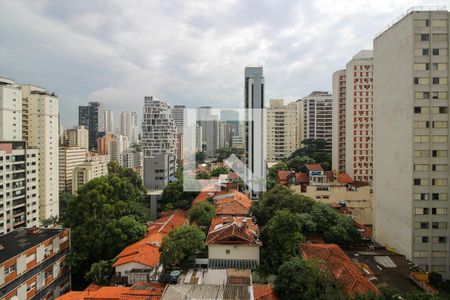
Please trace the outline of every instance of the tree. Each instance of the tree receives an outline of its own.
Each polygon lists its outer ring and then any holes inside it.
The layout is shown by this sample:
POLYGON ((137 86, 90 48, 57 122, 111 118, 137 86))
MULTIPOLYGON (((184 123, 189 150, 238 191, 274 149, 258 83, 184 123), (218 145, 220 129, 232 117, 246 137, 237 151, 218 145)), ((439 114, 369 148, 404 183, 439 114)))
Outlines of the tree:
POLYGON ((69 202, 74 199, 75 196, 72 194, 68 192, 61 192, 59 196, 59 214, 62 219, 63 216, 68 203, 69 202))
POLYGON ((273 188, 276 184, 276 180, 278 171, 283 170, 289 170, 289 168, 286 164, 285 162, 281 162, 276 164, 275 165, 268 169, 267 182, 267 189, 269 190, 273 188))
POLYGON ((188 212, 190 220, 191 223, 195 223, 199 226, 205 227, 209 227, 211 223, 212 218, 214 218, 215 214, 215 209, 214 205, 209 203, 205 201, 191 207, 188 212))
POLYGON ((301 167, 305 165, 306 164, 315 164, 316 162, 311 158, 307 156, 296 156, 292 158, 291 158, 286 161, 286 164, 289 170, 292 170, 298 172, 300 171, 301 167))
POLYGON ((199 173, 196 176, 197 179, 210 179, 211 177, 207 172, 203 171, 199 173))
POLYGON ((286 209, 282 209, 277 211, 273 217, 269 221, 261 230, 261 238, 263 243, 262 254, 263 267, 269 272, 275 273, 280 265, 291 258, 299 255, 300 243, 305 239, 301 233, 304 224, 299 214, 293 213, 286 209))
POLYGON ((231 148, 221 148, 217 150, 217 160, 218 162, 222 162, 227 159, 233 154, 237 156, 239 159, 244 154, 244 150, 243 149, 231 148))
POLYGON ((69 261, 72 267, 72 275, 74 287, 80 288, 85 285, 84 274, 90 268, 92 264, 102 260, 109 260, 113 258, 127 245, 134 242, 144 236, 146 229, 145 223, 151 219, 150 211, 145 205, 142 185, 137 184, 142 182, 136 178, 134 171, 130 172, 119 166, 112 164, 112 171, 109 175, 93 179, 79 189, 76 197, 68 202, 63 219, 63 226, 71 229, 72 251, 69 261))
POLYGON ((160 250, 160 260, 163 265, 179 265, 187 261, 189 257, 193 256, 204 248, 205 233, 200 228, 194 225, 186 225, 181 227, 178 227, 172 230, 164 237, 160 250))
POLYGON ((87 282, 90 282, 97 285, 109 285, 111 276, 114 274, 114 270, 112 266, 113 261, 109 260, 102 260, 98 262, 93 264, 92 263, 90 270, 86 273, 85 278, 87 282))
MULTIPOLYGON (((196 196, 199 192, 185 192, 184 189, 183 179, 178 179, 174 182, 170 182, 165 188, 162 195, 162 201, 164 205, 164 209, 175 209, 173 208, 189 209, 192 201, 196 196)), ((197 188, 193 187, 193 191, 197 188)))
POLYGON ((279 268, 277 277, 275 281, 275 293, 282 299, 291 300, 303 300, 316 299, 321 300, 336 299, 340 299, 344 300, 345 298, 337 287, 335 280, 329 273, 326 268, 322 266, 321 262, 312 260, 305 260, 299 257, 295 257, 283 263, 279 268))
POLYGON ((325 170, 330 170, 331 164, 331 155, 327 147, 327 141, 322 139, 306 139, 302 141, 303 146, 293 152, 289 158, 289 160, 298 157, 307 157, 311 159, 316 163, 321 165, 325 170))
POLYGON ((210 173, 211 177, 217 177, 221 174, 227 174, 229 173, 229 169, 225 167, 220 167, 213 169, 210 173))
POLYGON ((206 156, 205 152, 196 152, 196 162, 199 163, 204 163, 206 158, 206 156))

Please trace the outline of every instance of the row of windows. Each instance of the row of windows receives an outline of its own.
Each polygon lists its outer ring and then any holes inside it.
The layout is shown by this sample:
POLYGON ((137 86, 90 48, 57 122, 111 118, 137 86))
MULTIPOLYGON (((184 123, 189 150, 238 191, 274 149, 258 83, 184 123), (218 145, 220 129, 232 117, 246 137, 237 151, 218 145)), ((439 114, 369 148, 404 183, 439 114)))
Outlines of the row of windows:
MULTIPOLYGON (((431 124, 432 124, 432 128, 448 128, 448 122, 446 121, 432 121, 431 124)), ((430 125, 430 121, 415 121, 414 124, 414 128, 430 128, 429 125, 430 125)))
MULTIPOLYGON (((413 81, 415 85, 426 85, 430 84, 430 78, 428 77, 414 77, 414 79, 413 81)), ((432 84, 437 85, 447 85, 448 82, 447 77, 432 77, 432 84)))
MULTIPOLYGON (((433 244, 443 244, 447 243, 447 237, 443 236, 433 236, 431 240, 433 244)), ((415 236, 414 238, 414 242, 417 243, 429 243, 430 240, 428 236, 415 236)))
MULTIPOLYGON (((431 113, 436 114, 443 114, 448 113, 448 107, 444 106, 432 106, 431 109, 431 113)), ((427 114, 430 112, 430 108, 427 106, 415 106, 414 109, 414 113, 419 114, 427 114)))
MULTIPOLYGON (((448 34, 444 33, 445 34, 438 33, 436 34, 432 34, 431 37, 433 41, 447 41, 448 39, 448 34)), ((430 41, 430 34, 423 33, 421 34, 416 34, 415 36, 415 40, 418 41, 430 41)))
MULTIPOLYGON (((448 170, 448 165, 446 164, 433 164, 432 167, 432 171, 437 171, 439 172, 448 170)), ((430 169, 428 164, 414 164, 414 171, 429 171, 429 169, 430 169)))
MULTIPOLYGON (((429 257, 429 251, 414 251, 413 254, 413 256, 418 258, 423 257, 421 258, 428 257, 429 257)), ((445 258, 447 254, 447 252, 445 251, 432 251, 431 256, 434 257, 445 258)))
MULTIPOLYGON (((448 198, 448 194, 446 193, 431 193, 431 199, 434 201, 446 201, 448 198)), ((428 193, 415 193, 414 196, 414 200, 427 201, 430 199, 430 194, 428 193)))
MULTIPOLYGON (((434 229, 447 229, 447 222, 431 222, 431 228, 434 229)), ((429 229, 430 227, 430 222, 415 222, 414 225, 414 229, 429 229)))
MULTIPOLYGON (((415 186, 428 186, 429 184, 429 179, 427 178, 415 178, 414 177, 413 182, 415 186)), ((443 178, 435 178, 431 180, 431 185, 434 186, 446 186, 447 184, 447 179, 443 178)))
POLYGON ((447 20, 445 19, 434 19, 432 20, 426 19, 422 20, 416 20, 414 21, 414 25, 417 27, 430 27, 430 25, 433 27, 447 27, 447 20))
POLYGON ((432 99, 447 99, 448 97, 448 93, 446 92, 416 92, 415 95, 415 99, 430 99, 430 95, 432 99))
MULTIPOLYGON (((434 215, 447 215, 447 209, 445 208, 431 208, 431 214, 434 215)), ((415 208, 415 215, 429 215, 430 213, 430 208, 415 208)))
MULTIPOLYGON (((436 143, 443 142, 447 142, 448 140, 448 135, 435 135, 431 136, 431 142, 436 143)), ((428 135, 418 135, 414 136, 414 142, 419 143, 426 143, 430 142, 430 136, 428 135)))
MULTIPOLYGON (((414 69, 415 71, 419 71, 430 70, 430 66, 431 66, 431 70, 436 71, 442 71, 447 70, 448 66, 448 64, 446 63, 415 63, 414 65, 414 69)), ((433 55, 439 55, 440 51, 439 50, 441 49, 433 49, 433 55)))
MULTIPOLYGON (((448 151, 446 150, 433 150, 431 151, 432 157, 448 157, 448 151)), ((415 150, 414 153, 414 157, 430 157, 430 151, 428 150, 415 150)))

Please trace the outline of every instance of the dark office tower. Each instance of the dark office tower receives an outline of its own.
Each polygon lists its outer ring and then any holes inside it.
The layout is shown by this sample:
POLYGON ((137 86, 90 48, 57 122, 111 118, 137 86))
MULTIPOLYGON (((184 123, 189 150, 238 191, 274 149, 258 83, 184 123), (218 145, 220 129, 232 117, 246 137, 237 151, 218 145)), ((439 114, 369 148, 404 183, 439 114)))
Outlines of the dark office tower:
MULTIPOLYGON (((264 107, 264 86, 263 67, 245 67, 245 107, 247 110, 247 117, 250 121, 246 123, 244 136, 245 136, 246 161, 247 167, 254 175, 253 181, 257 180, 265 174, 265 160, 266 160, 264 147, 265 143, 264 135, 265 135, 264 115, 262 111, 264 107)), ((252 198, 258 198, 258 193, 254 191, 251 191, 252 198)))
POLYGON ((78 124, 80 126, 85 126, 85 128, 88 128, 89 122, 89 106, 79 106, 78 111, 79 109, 78 124))

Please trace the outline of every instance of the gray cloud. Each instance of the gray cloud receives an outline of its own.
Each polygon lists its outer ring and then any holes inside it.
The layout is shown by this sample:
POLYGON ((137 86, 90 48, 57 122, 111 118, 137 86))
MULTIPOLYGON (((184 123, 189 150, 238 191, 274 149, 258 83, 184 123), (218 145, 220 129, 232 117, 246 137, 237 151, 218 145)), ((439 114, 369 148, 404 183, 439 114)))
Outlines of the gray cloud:
MULTIPOLYGON (((243 99, 243 73, 245 65, 262 64, 265 69, 267 97, 295 100, 315 90, 329 90, 331 86, 331 73, 343 67, 358 50, 371 48, 374 35, 412 5, 428 4, 428 1, 389 0, 373 1, 334 1, 326 0, 304 1, 231 0, 215 1, 198 0, 154 1, 124 0, 70 1, 19 1, 0 1, 0 74, 24 83, 32 82, 59 93, 62 121, 67 127, 77 123, 77 106, 92 100, 103 101, 108 108, 118 112, 122 110, 134 110, 141 114, 144 95, 154 95, 174 104, 185 104, 189 107, 208 105, 219 107, 240 107, 243 99)), ((439 5, 447 2, 439 0, 433 4, 439 5)))

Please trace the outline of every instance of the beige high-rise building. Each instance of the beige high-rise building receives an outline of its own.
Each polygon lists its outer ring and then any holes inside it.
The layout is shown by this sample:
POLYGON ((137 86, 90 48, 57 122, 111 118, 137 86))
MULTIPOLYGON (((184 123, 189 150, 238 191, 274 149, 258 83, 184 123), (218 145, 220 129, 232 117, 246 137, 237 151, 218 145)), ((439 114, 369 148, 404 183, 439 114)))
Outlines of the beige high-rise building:
POLYGON ((89 149, 89 132, 87 128, 83 125, 79 126, 75 128, 66 130, 67 137, 68 141, 68 146, 71 147, 81 147, 87 149, 89 149))
POLYGON ((302 115, 303 106, 302 102, 292 102, 285 105, 283 99, 271 99, 269 108, 267 110, 267 130, 266 128, 267 137, 266 141, 267 145, 267 162, 276 162, 288 157, 296 150, 301 147, 301 143, 303 132, 302 127, 303 113, 302 115))
POLYGON ((412 10, 374 39, 374 182, 374 235, 377 242, 396 249, 425 270, 441 272, 445 277, 450 278, 449 215, 449 134, 448 128, 449 116, 448 108, 449 104, 449 13, 446 9, 429 11, 423 10, 412 10))
POLYGON ((81 187, 89 181, 95 178, 107 175, 108 173, 107 163, 100 161, 86 161, 81 164, 75 167, 73 171, 72 178, 72 193, 76 193, 81 187))
POLYGON ((62 192, 64 191, 71 192, 72 188, 72 174, 75 167, 81 165, 86 161, 87 155, 87 149, 80 147, 60 147, 59 150, 59 191, 62 192))
POLYGON ((104 124, 103 128, 104 128, 105 133, 111 132, 112 134, 114 131, 114 124, 113 111, 111 110, 105 110, 103 111, 104 115, 104 119, 103 117, 104 124))
POLYGON ((0 141, 22 141, 22 94, 20 86, 12 80, 0 77, 0 141))
POLYGON ((120 134, 121 134, 128 137, 128 138, 131 143, 136 143, 138 140, 138 131, 137 114, 136 112, 132 112, 126 111, 121 113, 121 117, 120 134))
POLYGON ((59 100, 57 96, 43 88, 31 85, 22 85, 22 105, 23 109, 22 124, 22 134, 29 147, 34 147, 39 149, 39 218, 41 222, 52 217, 58 217, 59 213, 59 161, 58 157, 59 147, 59 100))
POLYGON ((333 75, 333 146, 332 152, 333 157, 333 169, 341 172, 345 172, 357 181, 368 182, 372 182, 373 170, 373 51, 369 50, 362 50, 355 55, 348 63, 345 70, 336 71, 333 75))

